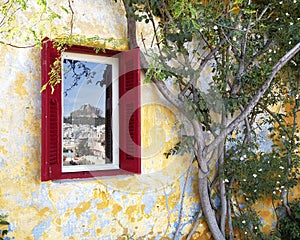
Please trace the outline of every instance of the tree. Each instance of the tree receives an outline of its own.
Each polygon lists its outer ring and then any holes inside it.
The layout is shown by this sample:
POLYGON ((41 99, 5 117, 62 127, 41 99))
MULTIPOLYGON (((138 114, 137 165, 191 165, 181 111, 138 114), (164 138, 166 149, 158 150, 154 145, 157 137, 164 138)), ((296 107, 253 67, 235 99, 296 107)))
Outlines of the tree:
POLYGON ((191 153, 198 165, 198 181, 201 209, 214 239, 234 239, 234 232, 239 231, 240 237, 246 239, 263 238, 258 213, 254 211, 253 206, 257 201, 270 197, 274 200, 281 199, 288 211, 289 190, 297 184, 299 173, 299 119, 299 74, 300 26, 298 14, 300 10, 300 2, 294 0, 278 1, 248 1, 243 0, 227 1, 220 0, 206 1, 123 0, 127 15, 129 48, 137 47, 136 21, 149 23, 153 28, 153 50, 147 49, 148 64, 142 55, 142 68, 147 71, 147 80, 153 82, 164 97, 176 107, 189 121, 195 136, 184 137, 167 155, 187 151, 191 153), (203 87, 205 72, 210 67, 212 75, 207 87, 203 87), (286 112, 276 112, 271 108, 279 103, 290 110, 286 112), (172 81, 174 87, 171 91, 167 86, 166 81, 172 81), (262 131, 267 131, 263 141, 258 140, 262 131), (270 145, 263 149, 262 144, 269 139, 270 145), (211 116, 219 115, 219 121, 211 116), (240 208, 242 202, 246 207, 240 208))

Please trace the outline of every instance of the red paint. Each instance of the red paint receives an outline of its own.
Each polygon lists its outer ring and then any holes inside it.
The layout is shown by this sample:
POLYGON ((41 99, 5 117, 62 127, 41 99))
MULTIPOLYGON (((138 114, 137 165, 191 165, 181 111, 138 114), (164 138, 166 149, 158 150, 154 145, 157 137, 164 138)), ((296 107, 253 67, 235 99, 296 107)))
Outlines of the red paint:
MULTIPOLYGON (((66 51, 103 56, 113 56, 117 54, 120 60, 120 71, 119 86, 120 98, 126 98, 126 102, 120 100, 120 128, 120 147, 124 151, 120 150, 120 169, 116 170, 104 170, 92 171, 74 172, 62 173, 62 111, 61 84, 57 85, 53 94, 51 94, 51 88, 47 87, 42 93, 42 143, 41 152, 42 156, 41 171, 41 177, 42 181, 61 179, 86 178, 101 176, 108 176, 132 173, 141 173, 141 152, 140 145, 141 141, 140 112, 140 61, 139 55, 140 53, 138 48, 127 52, 121 52, 110 50, 100 51, 96 54, 94 48, 79 46, 68 47, 66 51), (126 108, 128 108, 128 103, 133 104, 132 106, 136 109, 129 121, 126 113, 126 108), (126 154, 126 148, 134 150, 129 152, 132 154, 126 154), (129 141, 130 134, 133 141, 129 141), (129 92, 134 89, 134 94, 129 92), (126 116, 129 124, 126 124, 126 116)), ((53 42, 47 38, 43 40, 43 46, 41 54, 42 76, 42 86, 49 81, 49 77, 50 67, 57 58, 60 57, 60 52, 53 46, 53 42)))
POLYGON ((120 123, 120 152, 120 167, 128 172, 141 173, 141 129, 140 122, 141 124, 140 113, 140 52, 138 47, 130 51, 122 53, 120 57, 120 72, 119 89, 120 101, 119 105, 120 123))

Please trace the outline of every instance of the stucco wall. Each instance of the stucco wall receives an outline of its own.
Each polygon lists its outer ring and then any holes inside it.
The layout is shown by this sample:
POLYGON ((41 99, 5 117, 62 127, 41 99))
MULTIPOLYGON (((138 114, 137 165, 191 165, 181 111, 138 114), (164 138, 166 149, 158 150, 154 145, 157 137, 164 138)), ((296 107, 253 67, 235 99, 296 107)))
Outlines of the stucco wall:
MULTIPOLYGON (((184 237, 191 228, 191 223, 199 210, 196 177, 196 170, 192 165, 189 170, 190 160, 188 155, 165 158, 164 153, 178 141, 179 129, 175 123, 178 119, 177 113, 163 98, 151 84, 143 84, 141 89, 142 97, 141 123, 142 127, 142 175, 134 175, 96 178, 90 179, 41 182, 41 155, 40 151, 41 139, 41 98, 40 94, 41 84, 40 53, 39 47, 27 48, 15 48, 0 44, 0 165, 1 169, 0 180, 0 212, 8 214, 9 228, 8 239, 89 239, 129 239, 130 235, 134 239, 172 239, 179 222, 179 213, 182 212, 180 223, 180 236, 184 237), (187 171, 192 171, 187 179, 187 171)), ((113 0, 77 0, 71 5, 75 14, 73 33, 90 37, 96 35, 103 38, 126 39, 126 30, 125 13, 121 3, 116 4, 113 0)), ((42 21, 37 24, 36 29, 42 30, 42 34, 53 38, 67 34, 63 28, 70 26, 71 15, 66 13, 60 6, 68 7, 68 1, 50 1, 50 6, 61 14, 61 18, 54 21, 51 25, 44 25, 42 21)), ((270 230, 276 219, 270 200, 258 205, 266 231, 270 230)), ((143 34, 145 42, 139 42, 139 46, 150 45, 153 37, 151 30, 144 24, 138 24, 137 35, 143 34)), ((193 239, 210 240, 211 236, 204 223, 199 226, 193 239)), ((32 13, 18 18, 18 23, 30 24, 28 17, 33 16, 36 7, 36 1, 31 0, 34 6, 30 9, 32 13)), ((21 37, 14 40, 19 45, 29 45, 21 37)), ((125 50, 127 45, 118 45, 119 50, 125 50)), ((299 197, 299 191, 294 191, 294 196, 299 197)))
MULTIPOLYGON (((172 112, 172 108, 166 104, 152 86, 143 85, 142 92, 143 105, 142 112, 142 175, 96 178, 92 179, 40 182, 40 174, 41 156, 40 152, 41 138, 41 99, 40 92, 41 86, 40 51, 38 47, 21 49, 0 45, 0 133, 0 164, 1 168, 0 211, 9 215, 8 220, 11 224, 9 228, 9 239, 124 239, 132 235, 134 239, 167 239, 172 237, 178 223, 181 200, 184 204, 182 211, 181 229, 182 235, 186 234, 191 227, 190 223, 198 210, 197 197, 197 187, 193 179, 196 174, 191 174, 186 185, 186 197, 182 197, 186 179, 185 175, 190 163, 189 156, 182 156, 166 159, 162 154, 167 150, 177 141, 177 131, 174 125, 176 113, 172 112)), ((98 35, 104 38, 126 38, 126 24, 122 5, 109 0, 101 1, 83 0, 73 2, 74 18, 74 33, 89 36, 98 35)), ((68 6, 68 2, 53 1, 51 6, 62 14, 62 19, 54 21, 53 25, 58 28, 57 33, 51 32, 47 26, 43 30, 46 36, 54 37, 64 33, 62 28, 69 25, 70 17, 59 6, 68 6)), ((201 239, 209 239, 210 235, 205 227, 200 227, 197 237, 202 235, 201 239)), ((18 45, 28 45, 22 39, 18 39, 18 45)), ((144 36, 150 31, 144 28, 144 36)), ((140 31, 144 26, 138 26, 140 31)), ((120 49, 127 48, 121 45, 120 49)))

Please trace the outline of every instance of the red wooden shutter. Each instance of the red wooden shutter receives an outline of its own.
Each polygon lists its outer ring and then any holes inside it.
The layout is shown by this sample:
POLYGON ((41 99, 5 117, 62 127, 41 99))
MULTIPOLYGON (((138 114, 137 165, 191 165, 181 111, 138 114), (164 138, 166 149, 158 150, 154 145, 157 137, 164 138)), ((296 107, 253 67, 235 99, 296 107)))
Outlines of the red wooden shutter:
POLYGON ((120 161, 120 168, 133 173, 141 173, 141 140, 140 97, 140 52, 139 48, 134 48, 136 49, 121 53, 120 60, 119 98, 119 117, 120 127, 119 131, 120 161))
MULTIPOLYGON (((42 144, 41 151, 42 157, 41 170, 42 168, 41 177, 42 181, 61 178, 61 163, 62 159, 61 146, 61 129, 62 125, 61 112, 61 84, 58 84, 55 89, 54 93, 51 95, 51 88, 47 87, 42 93, 42 144)), ((43 39, 43 46, 41 54, 42 60, 42 70, 41 74, 42 80, 42 86, 49 81, 49 73, 51 69, 52 64, 60 55, 60 54, 53 45, 53 42, 48 39, 43 39)))

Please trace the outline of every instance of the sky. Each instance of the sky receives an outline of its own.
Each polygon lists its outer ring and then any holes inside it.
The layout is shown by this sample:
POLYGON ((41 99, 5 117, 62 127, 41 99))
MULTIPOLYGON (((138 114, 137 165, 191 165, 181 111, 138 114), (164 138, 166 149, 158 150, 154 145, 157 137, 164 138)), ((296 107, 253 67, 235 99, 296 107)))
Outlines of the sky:
MULTIPOLYGON (((79 109, 82 105, 87 104, 100 108, 103 113, 105 113, 105 100, 106 96, 105 92, 106 84, 102 88, 99 84, 95 85, 97 81, 101 81, 103 78, 103 74, 108 64, 97 63, 93 62, 87 62, 81 61, 85 66, 89 68, 96 73, 92 79, 92 83, 87 83, 87 78, 83 76, 78 82, 78 85, 73 87, 71 90, 67 91, 67 96, 63 95, 63 116, 68 117, 72 111, 79 109)), ((69 73, 64 72, 62 82, 63 80, 63 88, 62 92, 64 93, 66 89, 71 88, 73 81, 73 71, 67 72, 69 73)), ((64 63, 65 70, 68 64, 64 63)))

